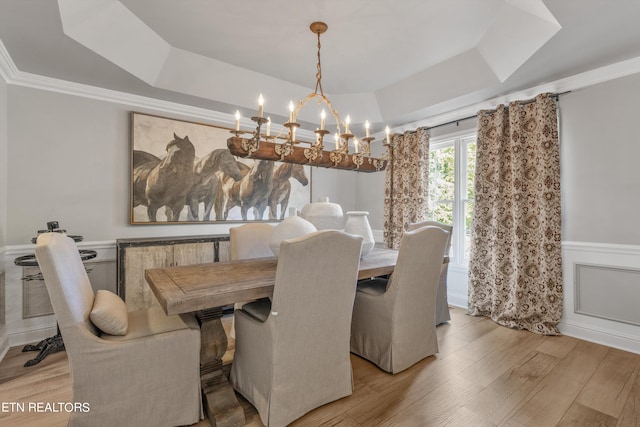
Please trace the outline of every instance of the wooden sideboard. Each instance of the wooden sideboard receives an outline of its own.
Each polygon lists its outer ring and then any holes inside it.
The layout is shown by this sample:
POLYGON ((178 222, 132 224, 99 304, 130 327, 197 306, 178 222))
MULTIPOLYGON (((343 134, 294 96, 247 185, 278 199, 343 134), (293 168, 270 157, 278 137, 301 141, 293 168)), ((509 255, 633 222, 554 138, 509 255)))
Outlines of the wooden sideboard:
POLYGON ((130 311, 148 308, 160 305, 146 282, 144 274, 146 269, 216 262, 230 260, 229 235, 204 235, 198 236, 116 239, 117 263, 117 293, 125 302, 130 311))

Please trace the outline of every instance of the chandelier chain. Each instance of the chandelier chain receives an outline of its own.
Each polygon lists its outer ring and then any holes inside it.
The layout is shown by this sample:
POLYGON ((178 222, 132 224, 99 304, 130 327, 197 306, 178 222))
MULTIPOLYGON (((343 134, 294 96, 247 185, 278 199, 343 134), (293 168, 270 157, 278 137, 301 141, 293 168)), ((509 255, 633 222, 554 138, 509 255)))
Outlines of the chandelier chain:
POLYGON ((318 31, 317 36, 318 41, 317 46, 318 50, 317 51, 317 71, 316 76, 317 80, 316 85, 315 92, 317 95, 319 89, 321 95, 324 97, 324 95, 321 80, 322 76, 321 67, 321 49, 320 34, 318 31))

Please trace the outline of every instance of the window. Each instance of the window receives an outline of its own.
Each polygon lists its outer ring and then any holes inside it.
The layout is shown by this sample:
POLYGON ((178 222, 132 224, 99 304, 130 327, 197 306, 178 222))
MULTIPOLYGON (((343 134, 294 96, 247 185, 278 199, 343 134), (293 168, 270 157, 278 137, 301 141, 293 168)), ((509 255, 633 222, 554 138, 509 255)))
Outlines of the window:
POLYGON ((450 256, 453 264, 468 265, 471 233, 471 225, 474 202, 474 187, 476 147, 476 134, 466 134, 456 137, 435 138, 430 144, 429 175, 429 219, 453 225, 453 232, 450 256))

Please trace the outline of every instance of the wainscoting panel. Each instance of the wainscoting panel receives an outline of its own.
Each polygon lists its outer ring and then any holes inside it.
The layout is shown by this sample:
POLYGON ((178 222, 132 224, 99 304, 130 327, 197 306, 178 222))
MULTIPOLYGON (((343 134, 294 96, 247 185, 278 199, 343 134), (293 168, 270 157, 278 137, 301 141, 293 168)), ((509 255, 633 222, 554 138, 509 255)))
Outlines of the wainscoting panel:
POLYGON ((23 319, 49 315, 53 314, 53 310, 44 281, 40 279, 34 278, 40 275, 40 269, 37 267, 23 267, 23 274, 22 288, 23 292, 23 306, 22 315, 23 319))
MULTIPOLYGON (((40 279, 41 273, 39 267, 24 267, 22 287, 23 293, 23 308, 22 315, 23 319, 51 315, 53 314, 53 310, 47 290, 44 281, 40 279)), ((116 275, 115 261, 103 261, 101 262, 86 262, 85 264, 94 292, 100 289, 106 289, 115 293, 116 275)))
POLYGON ((563 242, 564 307, 563 314, 559 327, 563 334, 640 354, 640 312, 638 308, 640 303, 640 245, 623 245, 583 242, 563 242))
POLYGON ((575 264, 575 313, 593 316, 640 326, 640 310, 638 310, 638 295, 640 291, 640 270, 636 269, 584 264, 575 264))

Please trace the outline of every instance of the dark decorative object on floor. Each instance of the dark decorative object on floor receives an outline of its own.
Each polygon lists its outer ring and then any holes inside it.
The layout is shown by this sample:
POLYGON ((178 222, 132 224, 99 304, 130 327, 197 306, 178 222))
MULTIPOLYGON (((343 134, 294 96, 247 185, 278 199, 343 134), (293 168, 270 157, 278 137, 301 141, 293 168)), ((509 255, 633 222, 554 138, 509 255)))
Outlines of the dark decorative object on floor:
MULTIPOLYGON (((32 344, 25 345, 22 350, 23 352, 38 351, 38 355, 34 358, 27 361, 24 365, 26 367, 32 366, 37 364, 44 359, 47 355, 66 349, 58 326, 56 335, 45 339, 34 345, 32 344)), ((21 267, 32 266, 39 266, 34 254, 30 254, 18 257, 14 260, 14 264, 21 267)), ((66 234, 66 230, 60 229, 58 221, 51 221, 47 223, 47 230, 38 230, 37 234, 49 232, 56 232, 66 234)), ((97 252, 92 250, 80 250, 81 259, 84 261, 97 257, 97 252)), ((27 281, 36 280, 43 280, 41 272, 37 274, 24 277, 22 279, 27 281)), ((83 236, 73 235, 69 235, 75 242, 79 242, 83 240, 83 236)), ((32 243, 36 244, 37 237, 32 238, 32 243)))

